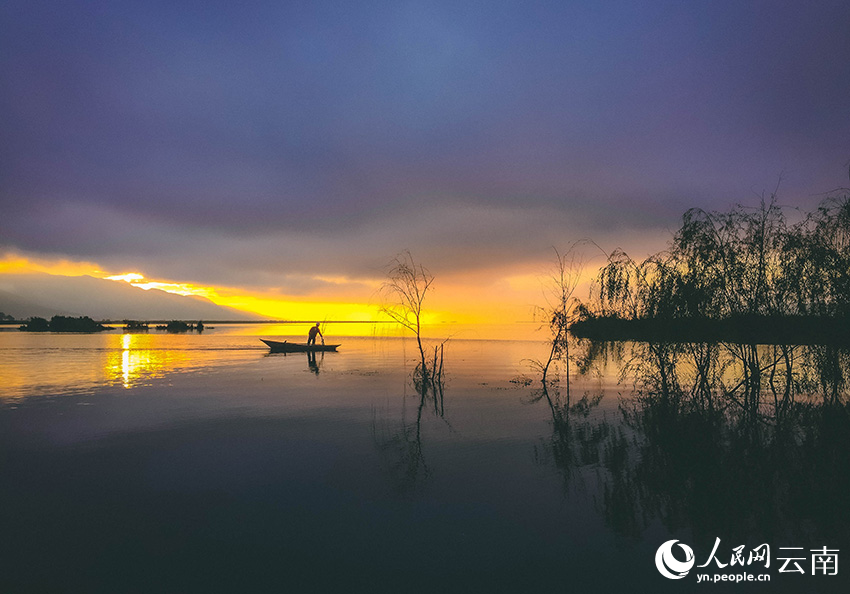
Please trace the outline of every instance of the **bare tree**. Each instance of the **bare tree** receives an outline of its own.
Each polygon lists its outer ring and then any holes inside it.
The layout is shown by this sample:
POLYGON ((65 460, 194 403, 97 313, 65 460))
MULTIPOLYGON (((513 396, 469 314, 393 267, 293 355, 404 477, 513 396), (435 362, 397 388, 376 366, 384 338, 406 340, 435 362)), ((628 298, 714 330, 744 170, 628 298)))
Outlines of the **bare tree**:
POLYGON ((425 267, 417 262, 409 251, 405 250, 396 256, 390 264, 387 274, 387 279, 384 283, 381 290, 383 304, 380 310, 396 322, 415 334, 420 355, 423 374, 426 368, 426 358, 421 336, 421 328, 423 308, 425 298, 433 283, 434 277, 425 267))
POLYGON ((415 335, 420 357, 420 361, 413 373, 414 385, 421 398, 420 407, 430 392, 433 398, 435 414, 442 418, 444 414, 443 357, 444 346, 448 339, 443 340, 433 348, 433 356, 429 362, 422 339, 422 318, 425 299, 433 284, 434 277, 424 266, 417 262, 409 251, 405 250, 395 257, 388 267, 387 278, 381 289, 382 305, 382 312, 415 335))
POLYGON ((552 342, 548 358, 545 362, 540 361, 534 362, 542 373, 542 380, 545 386, 550 368, 555 361, 562 361, 566 366, 567 390, 569 394, 569 328, 575 317, 578 300, 573 296, 581 278, 586 262, 585 257, 579 252, 578 247, 583 242, 574 242, 563 254, 556 249, 554 266, 545 288, 546 306, 539 308, 549 326, 552 342))

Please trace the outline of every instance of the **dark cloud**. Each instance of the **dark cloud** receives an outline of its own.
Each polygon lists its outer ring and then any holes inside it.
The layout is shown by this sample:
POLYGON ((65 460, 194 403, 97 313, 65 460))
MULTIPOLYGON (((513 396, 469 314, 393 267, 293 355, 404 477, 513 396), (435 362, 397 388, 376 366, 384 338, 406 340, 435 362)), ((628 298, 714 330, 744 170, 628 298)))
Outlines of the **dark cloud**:
POLYGON ((0 8, 0 158, 1 244, 35 252, 61 253, 206 282, 245 282, 251 278, 305 292, 299 274, 368 274, 401 248, 414 248, 454 269, 525 261, 553 246, 587 235, 609 245, 642 232, 656 240, 689 207, 721 208, 773 187, 782 174, 785 200, 797 205, 843 182, 850 149, 849 5, 845 2, 539 2, 248 2, 93 2, 9 1, 0 8))

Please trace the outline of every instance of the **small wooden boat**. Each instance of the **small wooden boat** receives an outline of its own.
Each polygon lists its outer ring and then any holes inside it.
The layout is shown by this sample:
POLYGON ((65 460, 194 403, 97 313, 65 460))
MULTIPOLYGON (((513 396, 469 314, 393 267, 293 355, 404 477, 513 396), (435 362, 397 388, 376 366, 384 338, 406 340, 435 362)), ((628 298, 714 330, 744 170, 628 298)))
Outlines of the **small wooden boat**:
POLYGON ((297 343, 285 341, 276 341, 260 339, 263 342, 270 348, 272 353, 303 352, 322 352, 335 351, 340 344, 319 344, 309 345, 302 343, 297 343))

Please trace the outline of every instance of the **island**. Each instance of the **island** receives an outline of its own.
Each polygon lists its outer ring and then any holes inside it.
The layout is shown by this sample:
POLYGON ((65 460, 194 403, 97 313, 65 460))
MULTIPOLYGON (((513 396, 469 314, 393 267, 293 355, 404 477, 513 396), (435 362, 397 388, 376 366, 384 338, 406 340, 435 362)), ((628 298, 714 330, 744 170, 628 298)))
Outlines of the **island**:
POLYGON ((87 316, 77 317, 57 316, 52 317, 49 321, 44 318, 38 317, 31 317, 24 324, 20 326, 20 330, 31 332, 71 332, 84 333, 99 332, 111 329, 100 323, 93 320, 87 316))

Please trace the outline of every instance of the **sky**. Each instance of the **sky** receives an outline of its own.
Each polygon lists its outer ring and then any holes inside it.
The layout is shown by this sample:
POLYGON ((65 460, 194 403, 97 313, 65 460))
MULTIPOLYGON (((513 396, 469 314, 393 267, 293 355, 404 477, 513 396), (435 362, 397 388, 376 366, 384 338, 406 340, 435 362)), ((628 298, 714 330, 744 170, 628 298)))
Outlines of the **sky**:
POLYGON ((593 257, 621 246, 638 258, 664 247, 687 208, 725 209, 736 203, 750 204, 778 187, 779 203, 808 210, 833 188, 850 185, 850 4, 846 0, 572 1, 250 1, 4 0, 0 13, 0 272, 30 270, 102 276, 137 274, 161 287, 196 288, 215 301, 282 318, 289 313, 357 318, 372 316, 387 264, 404 249, 436 275, 431 306, 441 317, 522 319, 541 301, 541 287, 554 252, 580 239, 594 240, 593 257))

